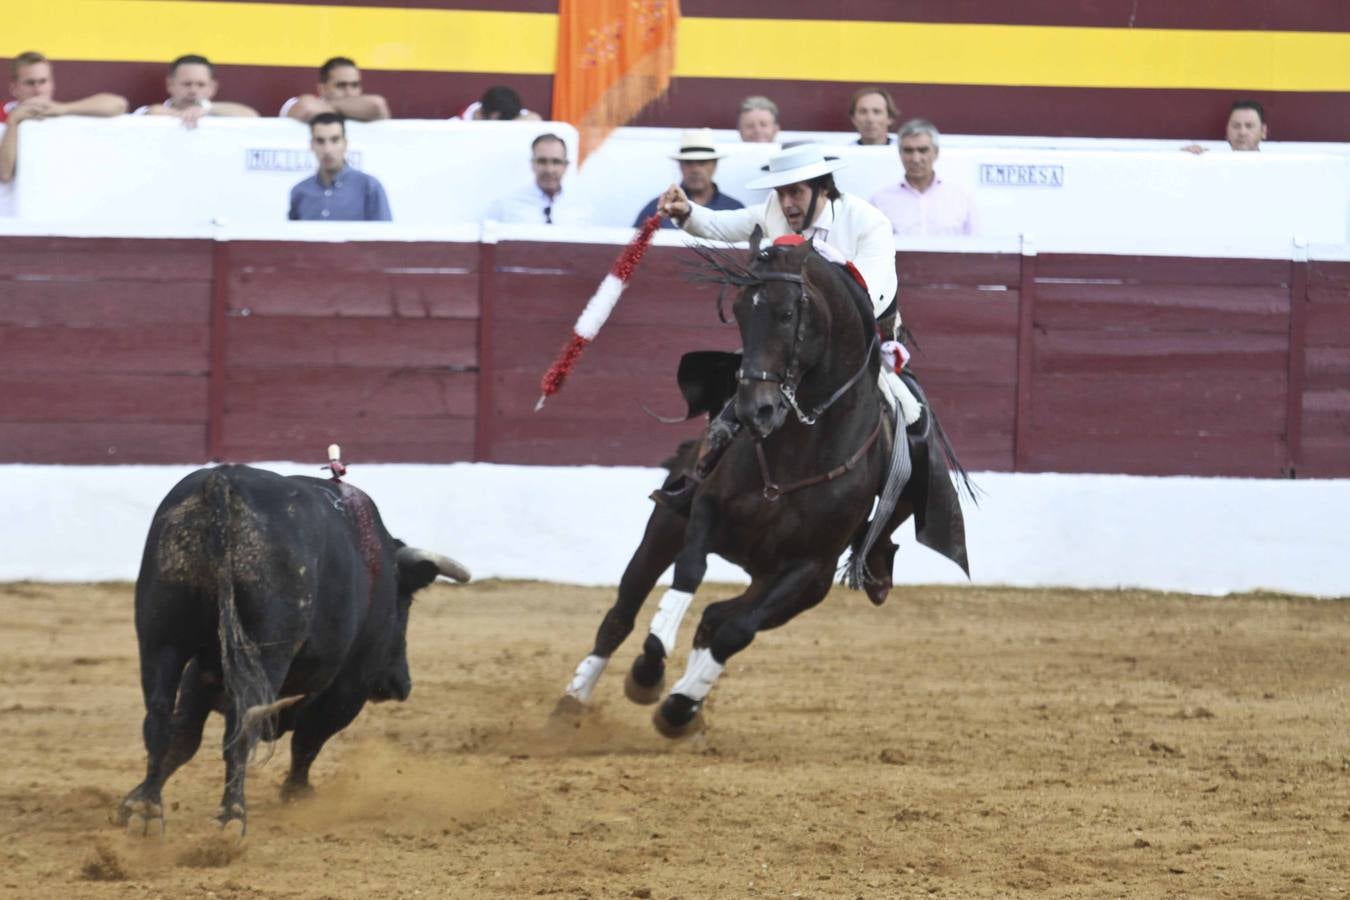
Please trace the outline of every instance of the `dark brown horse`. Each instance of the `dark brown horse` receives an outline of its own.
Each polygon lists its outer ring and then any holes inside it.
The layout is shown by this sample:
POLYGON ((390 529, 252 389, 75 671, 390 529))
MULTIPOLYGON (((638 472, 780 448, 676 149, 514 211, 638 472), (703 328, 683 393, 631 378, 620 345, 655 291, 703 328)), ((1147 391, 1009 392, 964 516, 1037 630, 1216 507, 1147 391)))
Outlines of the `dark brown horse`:
MULTIPOLYGON (((696 729, 702 702, 729 659, 749 645, 759 631, 778 627, 821 601, 830 590, 844 549, 861 550, 870 512, 886 478, 894 444, 893 414, 881 396, 876 322, 870 304, 843 267, 832 264, 806 244, 761 250, 756 232, 747 267, 725 255, 708 254, 719 279, 740 289, 732 306, 744 346, 739 366, 720 392, 714 383, 686 393, 694 409, 697 393, 704 410, 715 411, 734 389, 734 412, 743 426, 711 473, 697 486, 688 517, 659 504, 653 511, 641 543, 624 572, 617 599, 600 626, 592 653, 582 661, 559 707, 575 710, 585 703, 610 657, 633 629, 639 609, 663 572, 674 562, 673 585, 662 598, 647 639, 627 678, 626 694, 638 703, 655 703, 664 688, 665 659, 674 651, 677 627, 706 572, 708 554, 715 553, 745 569, 752 581, 742 595, 707 605, 698 624, 686 672, 653 716, 657 729, 672 738, 696 729)), ((930 408, 907 434, 912 472, 877 539, 865 556, 865 585, 873 602, 882 603, 890 587, 895 548, 890 533, 913 514, 919 539, 966 568, 962 515, 947 465, 950 450, 930 408)), ((685 447, 676 459, 667 486, 693 463, 693 448, 685 447)))

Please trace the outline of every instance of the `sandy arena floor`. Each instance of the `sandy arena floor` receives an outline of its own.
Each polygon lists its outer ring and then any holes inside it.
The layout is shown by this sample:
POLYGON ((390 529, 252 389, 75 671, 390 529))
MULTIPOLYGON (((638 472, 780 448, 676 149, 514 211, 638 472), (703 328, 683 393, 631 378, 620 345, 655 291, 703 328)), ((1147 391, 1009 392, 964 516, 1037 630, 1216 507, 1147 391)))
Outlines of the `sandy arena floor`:
MULTIPOLYGON (((845 590, 785 628, 762 636, 732 663, 709 703, 707 732, 675 744, 656 735, 648 709, 627 703, 620 683, 638 642, 632 637, 598 687, 595 711, 578 726, 549 726, 548 714, 610 601, 610 591, 531 583, 487 583, 425 592, 414 607, 409 639, 415 690, 407 704, 371 707, 329 746, 315 767, 315 798, 286 807, 276 797, 289 749, 250 773, 250 833, 242 849, 221 843, 209 821, 221 793, 220 719, 213 716, 201 754, 165 787, 169 834, 161 840, 130 839, 108 821, 116 802, 143 774, 140 704, 130 585, 0 585, 0 835, 0 895, 18 897, 652 897, 1332 897, 1350 892, 1350 602, 1251 596, 1217 599, 1173 595, 929 588, 897 591, 881 610, 845 590)), ((708 587, 699 602, 733 593, 708 587)))

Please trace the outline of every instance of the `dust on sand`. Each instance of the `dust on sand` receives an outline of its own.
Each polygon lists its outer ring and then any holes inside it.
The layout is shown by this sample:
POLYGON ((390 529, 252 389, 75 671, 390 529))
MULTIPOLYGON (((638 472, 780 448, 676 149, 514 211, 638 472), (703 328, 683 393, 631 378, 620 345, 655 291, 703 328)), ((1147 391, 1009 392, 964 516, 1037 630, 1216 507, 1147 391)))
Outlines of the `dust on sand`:
MULTIPOLYGON (((664 740, 622 695, 622 676, 638 645, 631 638, 598 686, 593 712, 576 722, 550 722, 548 715, 611 600, 611 592, 534 583, 489 583, 431 590, 415 603, 409 637, 415 691, 407 703, 371 706, 327 747, 314 769, 315 796, 297 805, 279 802, 288 747, 249 773, 249 836, 242 846, 223 841, 211 821, 223 787, 219 719, 213 716, 200 754, 165 787, 167 836, 131 839, 109 823, 112 809, 142 775, 141 708, 130 585, 0 585, 0 833, 0 894, 8 896, 424 897, 1039 896, 1338 896, 1350 881, 1350 603, 1252 595, 1216 599, 1131 592, 1068 592, 927 588, 898 590, 881 610, 845 590, 783 629, 763 635, 733 662, 708 703, 706 732, 676 744, 664 740)), ((682 633, 685 647, 701 602, 735 592, 713 586, 702 592, 682 633)))

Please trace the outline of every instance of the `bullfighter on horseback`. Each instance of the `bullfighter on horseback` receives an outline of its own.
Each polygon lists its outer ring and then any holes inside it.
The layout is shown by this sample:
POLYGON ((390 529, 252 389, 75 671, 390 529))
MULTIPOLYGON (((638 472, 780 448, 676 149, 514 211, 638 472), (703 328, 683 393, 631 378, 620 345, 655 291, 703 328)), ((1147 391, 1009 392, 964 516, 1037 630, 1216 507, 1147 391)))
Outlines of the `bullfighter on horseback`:
MULTIPOLYGON (((831 174, 847 163, 824 154, 820 145, 804 144, 789 148, 772 157, 764 168, 766 174, 746 184, 747 189, 775 189, 762 206, 735 210, 715 211, 692 202, 678 184, 672 184, 660 198, 658 210, 695 237, 731 242, 747 240, 758 226, 767 242, 778 242, 791 235, 799 235, 831 262, 847 266, 871 302, 876 319, 886 334, 894 334, 900 323, 896 294, 895 246, 891 223, 880 211, 858 196, 839 191, 831 174)), ((740 427, 731 403, 711 419, 692 470, 667 489, 654 492, 651 499, 675 511, 687 514, 696 486, 710 473, 740 427)), ((894 344, 883 349, 895 353, 894 344)))
POLYGON ((559 714, 571 715, 584 708, 613 654, 635 627, 637 614, 662 573, 674 564, 673 582, 660 600, 646 639, 625 680, 625 694, 637 703, 656 703, 664 690, 666 663, 676 647, 678 629, 715 553, 748 573, 751 582, 740 596, 707 604, 701 615, 684 673, 652 718, 659 732, 673 738, 697 729, 704 700, 731 657, 748 647, 758 632, 781 626, 825 599, 838 573, 841 554, 850 550, 845 579, 879 605, 893 586, 896 529, 912 516, 917 540, 968 570, 962 513, 950 472, 965 473, 913 374, 882 373, 901 353, 880 343, 897 325, 878 325, 877 313, 890 318, 897 281, 890 223, 866 202, 838 191, 831 176, 841 163, 806 145, 777 154, 754 186, 776 189, 761 209, 714 212, 690 203, 677 186, 662 195, 660 209, 694 235, 725 241, 749 240, 747 257, 712 248, 694 248, 704 263, 702 279, 736 289, 732 309, 743 345, 740 353, 705 351, 684 354, 678 376, 691 416, 705 413, 713 418, 695 460, 692 446, 682 446, 618 588, 618 597, 601 622, 591 652, 580 662, 558 705, 559 714))

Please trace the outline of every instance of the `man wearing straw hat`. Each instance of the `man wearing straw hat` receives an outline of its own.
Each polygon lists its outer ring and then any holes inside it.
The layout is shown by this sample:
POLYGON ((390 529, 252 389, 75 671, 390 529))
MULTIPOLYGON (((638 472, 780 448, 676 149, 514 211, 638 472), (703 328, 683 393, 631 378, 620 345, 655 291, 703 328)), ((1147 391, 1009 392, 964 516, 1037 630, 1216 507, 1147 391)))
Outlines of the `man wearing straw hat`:
MULTIPOLYGON (((729 211, 715 211, 693 202, 681 187, 673 184, 661 195, 658 210, 693 236, 729 242, 747 240, 758 225, 768 242, 795 233, 810 241, 818 252, 837 264, 852 263, 859 274, 879 322, 893 315, 896 329, 900 318, 894 303, 897 285, 894 237, 889 219, 861 197, 838 191, 832 174, 847 163, 824 154, 820 145, 806 144, 791 147, 770 158, 764 175, 747 183, 747 189, 774 189, 762 206, 729 211)), ((697 484, 709 474, 739 428, 730 405, 709 423, 693 472, 667 490, 654 492, 651 499, 678 512, 687 513, 697 484)))
MULTIPOLYGON (((713 179, 717 166, 717 161, 725 156, 714 146, 711 128, 686 130, 682 135, 679 151, 669 158, 678 162, 681 178, 680 187, 690 201, 711 210, 733 210, 742 209, 744 205, 738 200, 722 193, 713 179)), ((638 227, 655 213, 662 197, 657 197, 647 204, 638 215, 633 226, 638 227)), ((672 228, 679 227, 670 219, 664 218, 661 227, 672 228)))

